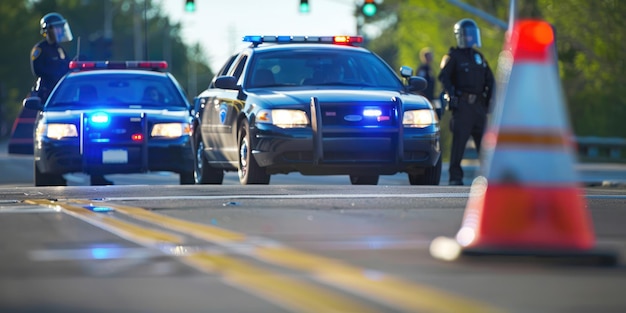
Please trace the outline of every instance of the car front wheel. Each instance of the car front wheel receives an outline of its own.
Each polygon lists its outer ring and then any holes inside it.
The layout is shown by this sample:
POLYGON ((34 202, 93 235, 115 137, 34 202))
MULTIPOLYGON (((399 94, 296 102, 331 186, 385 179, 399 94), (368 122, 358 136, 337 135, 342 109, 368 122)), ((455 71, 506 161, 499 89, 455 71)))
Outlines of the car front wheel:
POLYGON ((194 168, 193 177, 196 184, 223 184, 224 172, 223 170, 214 168, 210 166, 206 158, 204 151, 205 147, 201 137, 196 140, 196 154, 194 160, 194 168))
POLYGON ((239 131, 239 163, 238 174, 241 185, 258 184, 269 184, 271 176, 266 173, 264 169, 259 166, 252 155, 252 148, 251 143, 252 137, 251 135, 248 121, 244 120, 241 125, 239 131))
POLYGON ((440 181, 441 174, 442 168, 442 162, 441 156, 435 166, 426 168, 423 174, 415 175, 417 174, 408 174, 410 185, 439 185, 440 181))
POLYGON ((67 186, 67 182, 64 177, 60 174, 47 174, 40 171, 35 162, 34 167, 34 186, 67 186))

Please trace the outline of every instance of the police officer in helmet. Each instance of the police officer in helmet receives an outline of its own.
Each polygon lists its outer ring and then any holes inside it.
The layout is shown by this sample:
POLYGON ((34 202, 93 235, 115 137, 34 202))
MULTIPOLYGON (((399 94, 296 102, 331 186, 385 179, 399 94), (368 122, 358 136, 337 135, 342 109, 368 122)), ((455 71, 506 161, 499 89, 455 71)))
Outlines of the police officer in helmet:
POLYGON ((458 46, 450 48, 448 54, 444 56, 441 62, 441 70, 438 78, 442 84, 448 103, 448 110, 452 111, 452 117, 450 123, 450 128, 453 136, 452 141, 449 172, 449 185, 463 185, 463 172, 461 164, 468 139, 472 137, 478 152, 480 152, 481 140, 486 127, 488 110, 494 87, 494 76, 484 56, 476 49, 481 47, 480 30, 474 21, 466 18, 459 21, 454 25, 454 32, 458 46))
POLYGON ((65 50, 59 43, 72 41, 73 37, 69 25, 62 15, 58 13, 53 12, 44 15, 40 21, 40 31, 44 38, 33 47, 31 51, 31 69, 37 80, 34 90, 39 97, 45 102, 50 92, 62 76, 68 72, 69 59, 65 50))

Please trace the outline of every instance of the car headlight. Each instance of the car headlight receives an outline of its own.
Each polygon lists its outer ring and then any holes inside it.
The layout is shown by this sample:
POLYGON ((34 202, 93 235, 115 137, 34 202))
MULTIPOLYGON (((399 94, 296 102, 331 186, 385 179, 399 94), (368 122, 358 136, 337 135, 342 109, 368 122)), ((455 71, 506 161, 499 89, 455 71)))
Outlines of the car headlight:
POLYGON ((436 118, 432 110, 426 109, 421 109, 419 110, 409 110, 404 112, 403 119, 403 125, 406 127, 410 127, 423 128, 431 125, 436 122, 436 118))
POLYGON ((184 135, 189 135, 191 132, 190 124, 186 123, 160 123, 154 125, 151 132, 151 137, 162 137, 175 138, 180 137, 184 135))
POLYGON ((257 116, 256 122, 261 123, 265 123, 272 124, 278 127, 285 128, 299 128, 306 127, 309 123, 308 118, 305 112, 300 110, 286 109, 276 109, 272 110, 261 110, 257 116))
POLYGON ((37 129, 37 134, 39 138, 43 133, 48 138, 60 140, 60 139, 70 137, 78 137, 77 127, 73 124, 51 123, 52 124, 43 125, 43 127, 37 129))

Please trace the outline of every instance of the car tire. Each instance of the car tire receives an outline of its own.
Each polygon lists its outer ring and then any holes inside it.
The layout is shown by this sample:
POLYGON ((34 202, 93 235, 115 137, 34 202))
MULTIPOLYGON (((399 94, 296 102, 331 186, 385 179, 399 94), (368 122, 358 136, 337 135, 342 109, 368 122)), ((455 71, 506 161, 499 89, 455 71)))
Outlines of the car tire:
POLYGON ((239 159, 238 174, 241 185, 260 184, 269 184, 271 175, 267 174, 264 169, 259 166, 253 156, 251 151, 252 143, 252 138, 250 131, 248 120, 243 120, 239 129, 238 145, 239 149, 239 159))
POLYGON ((435 166, 425 168, 424 173, 418 175, 412 174, 408 174, 410 185, 439 185, 440 181, 441 174, 442 168, 442 162, 441 156, 435 166))
POLYGON ((60 174, 47 174, 40 171, 35 162, 34 167, 34 186, 67 186, 67 182, 64 177, 60 174))
POLYGON ((220 169, 212 168, 209 164, 204 153, 204 144, 201 137, 198 136, 195 147, 196 149, 194 160, 194 171, 192 174, 193 181, 197 184, 222 184, 224 176, 224 171, 220 169))
POLYGON ((182 185, 191 185, 195 184, 195 174, 192 170, 192 172, 187 172, 179 173, 179 184, 182 185))
POLYGON ((378 185, 379 175, 360 176, 354 175, 350 175, 350 181, 352 185, 378 185))

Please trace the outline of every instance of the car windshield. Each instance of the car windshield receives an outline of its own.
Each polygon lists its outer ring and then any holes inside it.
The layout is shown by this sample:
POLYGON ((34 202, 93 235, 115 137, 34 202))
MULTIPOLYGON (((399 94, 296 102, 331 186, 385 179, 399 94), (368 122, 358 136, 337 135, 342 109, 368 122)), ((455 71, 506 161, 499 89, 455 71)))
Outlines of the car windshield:
POLYGON ((46 108, 60 108, 64 109, 68 107, 100 107, 141 108, 166 108, 170 109, 177 108, 186 109, 186 104, 174 84, 168 77, 152 75, 145 75, 134 73, 123 73, 97 74, 92 75, 79 75, 66 77, 59 85, 46 104, 46 108))
POLYGON ((343 86, 366 87, 390 89, 398 89, 403 87, 399 78, 388 65, 374 54, 357 50, 351 51, 341 51, 333 49, 293 49, 278 51, 260 51, 256 53, 249 69, 251 73, 247 75, 247 88, 254 88, 274 86, 343 86))

